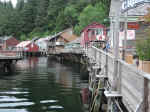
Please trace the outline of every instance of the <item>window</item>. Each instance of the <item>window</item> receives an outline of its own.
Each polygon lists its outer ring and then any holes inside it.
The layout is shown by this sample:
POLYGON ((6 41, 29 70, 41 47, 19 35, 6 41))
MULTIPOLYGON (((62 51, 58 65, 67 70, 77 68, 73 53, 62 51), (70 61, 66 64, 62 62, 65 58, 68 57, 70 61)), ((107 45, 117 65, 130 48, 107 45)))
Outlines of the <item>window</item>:
POLYGON ((103 29, 101 28, 97 29, 96 30, 96 35, 103 35, 103 29))

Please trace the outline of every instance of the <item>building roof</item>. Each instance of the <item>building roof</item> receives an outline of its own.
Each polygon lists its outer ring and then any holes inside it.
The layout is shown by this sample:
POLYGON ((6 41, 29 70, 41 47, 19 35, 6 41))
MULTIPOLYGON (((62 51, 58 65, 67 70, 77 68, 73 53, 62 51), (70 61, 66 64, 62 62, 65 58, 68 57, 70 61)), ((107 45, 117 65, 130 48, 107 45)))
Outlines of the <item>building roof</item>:
POLYGON ((31 41, 23 41, 19 43, 16 47, 21 47, 21 48, 25 47, 31 43, 31 41))
POLYGON ((77 37, 77 36, 73 34, 72 28, 71 28, 69 29, 68 29, 61 33, 60 36, 69 42, 70 42, 76 39, 77 37))
POLYGON ((34 42, 39 39, 39 37, 35 37, 30 41, 33 42, 34 42))
POLYGON ((63 32, 60 32, 51 36, 47 37, 49 41, 55 38, 61 34, 63 32))
POLYGON ((37 40, 35 41, 37 42, 45 42, 49 40, 49 38, 41 38, 37 40))
POLYGON ((63 31, 49 37, 48 38, 49 41, 55 38, 58 38, 60 36, 69 42, 70 42, 76 39, 78 37, 72 33, 72 31, 73 33, 72 28, 67 28, 69 29, 66 29, 63 31))
POLYGON ((5 41, 7 46, 15 46, 20 43, 19 42, 16 38, 15 38, 10 38, 5 41))
POLYGON ((80 43, 81 41, 81 37, 77 37, 76 39, 68 43, 69 44, 80 43))
MULTIPOLYGON (((128 16, 142 16, 146 14, 147 12, 147 8, 150 7, 150 3, 144 3, 135 8, 128 10, 128 16)), ((118 10, 121 11, 122 1, 120 0, 111 0, 111 4, 110 8, 109 17, 114 17, 117 11, 118 13, 118 10)), ((122 15, 123 17, 123 14, 122 15)))
POLYGON ((142 16, 146 14, 147 14, 148 10, 147 12, 147 8, 150 8, 150 3, 145 3, 139 6, 134 9, 130 9, 128 12, 129 17, 130 15, 133 16, 131 15, 138 16, 142 16))
POLYGON ((84 28, 81 32, 83 32, 83 31, 91 28, 92 29, 96 28, 105 27, 105 26, 99 23, 95 22, 94 22, 90 24, 84 28))

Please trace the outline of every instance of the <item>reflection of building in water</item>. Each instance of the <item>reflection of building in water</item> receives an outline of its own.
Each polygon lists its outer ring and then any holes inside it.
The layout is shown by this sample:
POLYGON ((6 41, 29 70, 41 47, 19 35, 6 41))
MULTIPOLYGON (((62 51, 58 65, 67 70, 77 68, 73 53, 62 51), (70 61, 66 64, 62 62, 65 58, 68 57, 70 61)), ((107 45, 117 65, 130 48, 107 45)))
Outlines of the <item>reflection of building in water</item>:
POLYGON ((29 66, 28 59, 24 59, 24 60, 17 61, 16 66, 18 69, 25 69, 29 68, 29 66))
POLYGON ((39 59, 38 57, 38 62, 36 66, 39 68, 37 70, 39 73, 43 73, 48 70, 48 59, 45 57, 40 57, 39 59))
POLYGON ((60 74, 59 82, 65 87, 73 87, 73 85, 72 76, 70 71, 62 71, 60 74))
POLYGON ((61 83, 64 87, 72 87, 72 74, 69 70, 68 68, 67 70, 67 67, 61 65, 57 63, 56 63, 55 67, 56 65, 56 76, 55 74, 56 81, 57 83, 61 83))
POLYGON ((29 57, 29 64, 30 68, 34 68, 37 64, 38 62, 38 58, 36 57, 29 57))
POLYGON ((30 58, 19 61, 16 63, 16 67, 20 69, 25 69, 34 68, 38 62, 38 58, 36 57, 30 57, 30 58))
POLYGON ((41 66, 39 67, 43 66, 41 67, 47 67, 48 65, 47 66, 48 62, 48 58, 44 57, 40 57, 38 60, 38 63, 37 64, 41 66))
POLYGON ((62 84, 64 87, 69 88, 76 87, 80 88, 85 87, 89 87, 85 84, 87 84, 87 82, 83 83, 85 82, 81 82, 80 78, 81 74, 80 73, 72 72, 72 67, 74 66, 70 67, 64 65, 63 67, 61 64, 55 63, 56 71, 55 76, 56 82, 62 84))

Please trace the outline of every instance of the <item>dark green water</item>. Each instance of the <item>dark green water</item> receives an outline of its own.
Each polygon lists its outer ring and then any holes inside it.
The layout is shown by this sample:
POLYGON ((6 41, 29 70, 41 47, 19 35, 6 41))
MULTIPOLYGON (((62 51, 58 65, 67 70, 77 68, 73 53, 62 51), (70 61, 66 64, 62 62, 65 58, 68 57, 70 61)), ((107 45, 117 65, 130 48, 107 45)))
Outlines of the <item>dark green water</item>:
POLYGON ((87 85, 85 80, 81 80, 83 75, 82 73, 81 66, 77 64, 61 64, 55 61, 49 60, 49 62, 47 58, 29 58, 31 59, 27 59, 20 61, 18 61, 16 65, 16 72, 7 74, 7 75, 1 73, 0 78, 0 112, 83 112, 80 96, 80 91, 83 85, 87 85))

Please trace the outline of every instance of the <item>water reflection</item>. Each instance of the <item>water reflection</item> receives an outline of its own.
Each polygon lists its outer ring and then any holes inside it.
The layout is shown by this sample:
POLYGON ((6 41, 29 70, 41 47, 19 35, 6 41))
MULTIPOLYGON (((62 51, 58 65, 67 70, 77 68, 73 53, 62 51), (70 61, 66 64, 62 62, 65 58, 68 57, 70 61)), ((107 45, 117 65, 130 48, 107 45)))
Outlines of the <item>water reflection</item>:
POLYGON ((44 101, 40 101, 40 103, 55 103, 59 101, 57 100, 42 100, 44 101))
POLYGON ((0 109, 1 112, 29 112, 25 109, 0 109))
POLYGON ((11 73, 9 76, 5 76, 1 77, 0 82, 0 112, 83 112, 82 107, 80 103, 80 97, 79 93, 82 86, 87 84, 86 80, 81 80, 80 78, 84 75, 81 71, 81 66, 75 64, 71 64, 67 63, 63 64, 57 63, 58 62, 51 60, 46 59, 48 58, 38 58, 35 57, 27 59, 20 61, 18 61, 16 65, 16 72, 12 75, 11 73))

